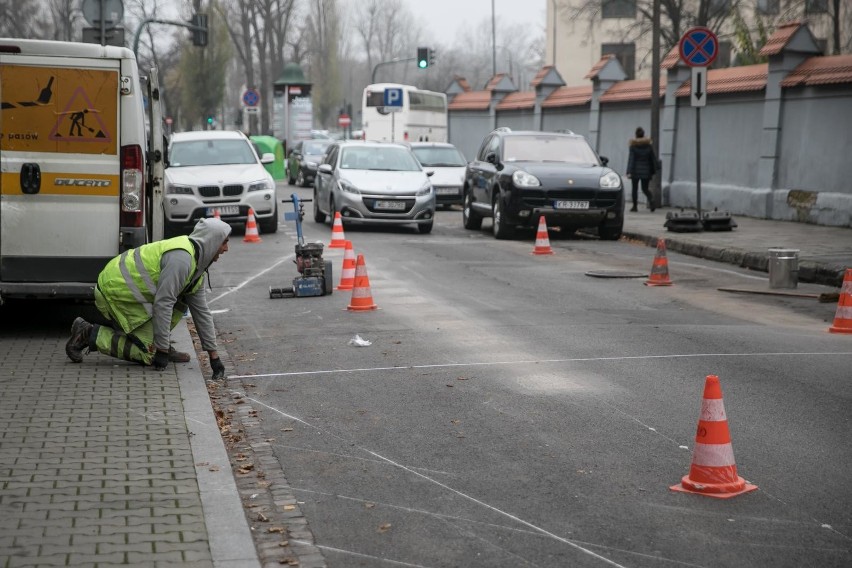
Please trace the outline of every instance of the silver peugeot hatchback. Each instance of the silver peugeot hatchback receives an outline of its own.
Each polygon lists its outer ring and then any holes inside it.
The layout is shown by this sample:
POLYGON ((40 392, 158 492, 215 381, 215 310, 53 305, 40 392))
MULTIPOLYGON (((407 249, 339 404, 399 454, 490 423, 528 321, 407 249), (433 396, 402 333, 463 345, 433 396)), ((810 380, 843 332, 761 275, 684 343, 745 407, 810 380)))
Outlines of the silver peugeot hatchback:
POLYGON ((398 144, 349 140, 334 143, 328 149, 318 169, 313 196, 314 221, 320 223, 340 212, 342 224, 392 224, 397 225, 416 224, 420 233, 429 233, 432 229, 436 206, 436 195, 430 180, 431 172, 426 172, 408 147, 398 144))

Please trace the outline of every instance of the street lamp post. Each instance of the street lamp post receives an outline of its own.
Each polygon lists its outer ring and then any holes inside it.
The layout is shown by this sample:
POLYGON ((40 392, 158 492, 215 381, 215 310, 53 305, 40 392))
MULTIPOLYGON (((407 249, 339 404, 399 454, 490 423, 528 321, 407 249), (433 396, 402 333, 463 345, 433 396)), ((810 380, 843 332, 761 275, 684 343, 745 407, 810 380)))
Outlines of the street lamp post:
POLYGON ((496 74, 496 31, 495 0, 492 0, 491 5, 492 3, 492 79, 496 74))
POLYGON ((552 65, 555 69, 556 65, 556 60, 557 34, 557 21, 558 17, 557 10, 557 0, 552 0, 553 15, 552 36, 552 65))

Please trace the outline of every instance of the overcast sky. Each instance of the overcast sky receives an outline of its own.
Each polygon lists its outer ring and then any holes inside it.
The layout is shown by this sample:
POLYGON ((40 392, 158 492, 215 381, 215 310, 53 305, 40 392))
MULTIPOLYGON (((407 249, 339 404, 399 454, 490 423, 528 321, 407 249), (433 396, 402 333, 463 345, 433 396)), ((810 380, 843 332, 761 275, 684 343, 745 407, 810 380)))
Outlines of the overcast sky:
POLYGON ((476 27, 483 19, 491 20, 492 1, 498 22, 509 23, 529 23, 531 37, 543 33, 546 23, 546 0, 403 0, 409 7, 412 12, 421 22, 426 33, 424 40, 428 40, 430 31, 442 44, 449 45, 456 43, 455 38, 466 27, 476 27))

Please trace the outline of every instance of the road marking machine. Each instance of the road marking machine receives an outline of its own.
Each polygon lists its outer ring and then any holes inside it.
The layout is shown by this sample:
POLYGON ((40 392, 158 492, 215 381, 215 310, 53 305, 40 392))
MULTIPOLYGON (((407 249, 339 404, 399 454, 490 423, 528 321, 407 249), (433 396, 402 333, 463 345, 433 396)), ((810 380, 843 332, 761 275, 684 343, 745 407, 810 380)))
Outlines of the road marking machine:
POLYGON ((321 242, 306 243, 303 235, 301 222, 304 216, 304 203, 312 200, 301 200, 294 192, 289 200, 282 200, 283 203, 293 203, 294 211, 285 213, 285 220, 295 220, 298 240, 295 246, 295 263, 299 274, 288 287, 269 287, 269 298, 310 297, 329 295, 333 292, 332 265, 331 260, 324 260, 322 255, 324 246, 321 242))

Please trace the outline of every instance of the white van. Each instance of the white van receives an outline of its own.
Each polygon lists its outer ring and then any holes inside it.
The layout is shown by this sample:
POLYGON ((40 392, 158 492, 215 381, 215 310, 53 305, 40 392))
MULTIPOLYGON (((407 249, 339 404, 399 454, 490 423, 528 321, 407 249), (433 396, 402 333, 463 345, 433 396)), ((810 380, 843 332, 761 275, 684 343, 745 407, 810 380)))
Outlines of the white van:
MULTIPOLYGON (((146 168, 146 157, 162 158, 162 135, 150 137, 160 148, 148 147, 142 88, 134 54, 126 48, 80 43, 0 38, 0 251, 0 304, 6 298, 92 298, 97 277, 107 261, 123 251, 162 237, 154 232, 154 220, 156 180, 146 168)), ((158 111, 148 117, 152 125, 159 124, 158 89, 148 108, 158 111)))

